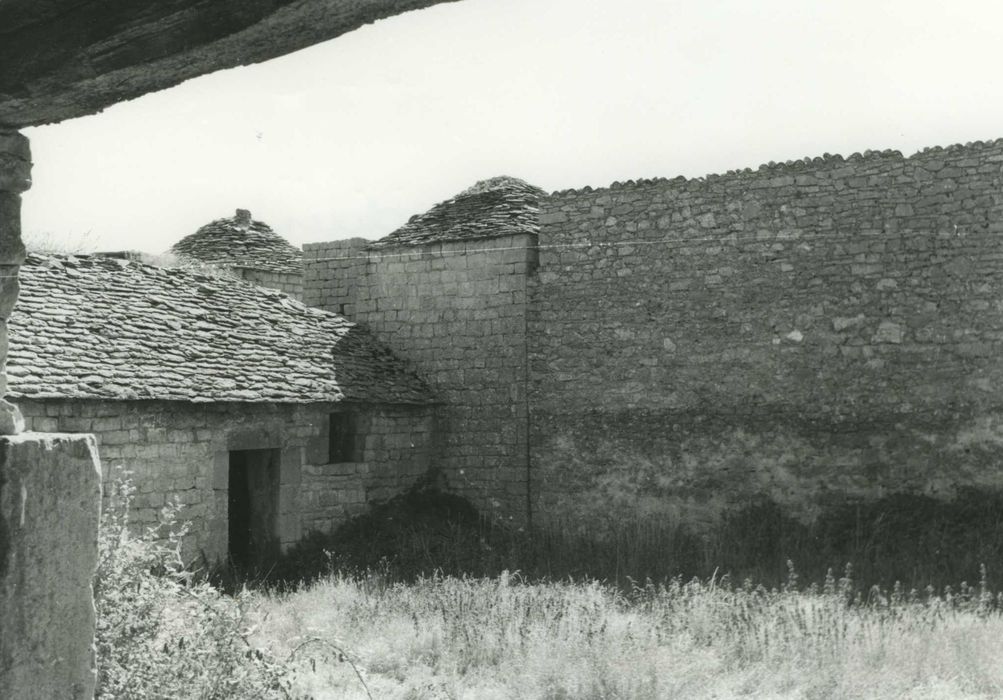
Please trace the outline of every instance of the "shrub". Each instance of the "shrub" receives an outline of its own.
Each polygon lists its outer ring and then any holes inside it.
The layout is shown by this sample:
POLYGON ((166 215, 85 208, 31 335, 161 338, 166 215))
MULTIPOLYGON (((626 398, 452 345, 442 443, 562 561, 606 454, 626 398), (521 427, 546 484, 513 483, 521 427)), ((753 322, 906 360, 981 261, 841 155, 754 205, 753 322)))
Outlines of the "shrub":
POLYGON ((127 480, 111 484, 114 491, 102 520, 99 538, 99 559, 94 588, 97 617, 98 698, 291 698, 292 673, 267 650, 254 647, 249 640, 248 613, 256 599, 245 591, 229 598, 184 570, 180 556, 181 540, 188 526, 179 522, 180 505, 173 503, 162 509, 159 525, 136 535, 128 524, 128 512, 133 489, 127 480))

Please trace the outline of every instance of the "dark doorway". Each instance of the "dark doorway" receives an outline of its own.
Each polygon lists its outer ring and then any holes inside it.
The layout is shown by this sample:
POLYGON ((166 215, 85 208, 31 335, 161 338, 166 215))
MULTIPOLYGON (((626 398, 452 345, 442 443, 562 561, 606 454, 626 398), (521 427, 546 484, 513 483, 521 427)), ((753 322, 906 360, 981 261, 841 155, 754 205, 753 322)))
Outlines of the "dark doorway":
POLYGON ((229 470, 228 493, 229 520, 228 527, 230 560, 236 565, 249 568, 261 567, 278 555, 279 550, 278 533, 280 454, 279 449, 263 449, 259 450, 235 450, 229 452, 229 470))

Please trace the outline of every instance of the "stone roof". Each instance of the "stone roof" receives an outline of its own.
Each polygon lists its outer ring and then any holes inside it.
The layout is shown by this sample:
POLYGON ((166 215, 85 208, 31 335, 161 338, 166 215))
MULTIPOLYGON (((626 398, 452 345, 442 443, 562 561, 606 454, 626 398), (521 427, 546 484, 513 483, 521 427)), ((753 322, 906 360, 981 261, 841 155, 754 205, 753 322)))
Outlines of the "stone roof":
POLYGON ((180 257, 223 267, 244 268, 299 275, 303 272, 302 251, 277 234, 265 223, 252 219, 249 210, 238 209, 234 217, 214 220, 177 242, 169 251, 180 257))
POLYGON ((13 397, 130 400, 150 399, 198 402, 255 402, 298 403, 354 401, 381 403, 429 403, 432 399, 426 384, 364 329, 334 313, 306 306, 282 293, 239 280, 97 256, 45 256, 31 253, 20 270, 20 298, 9 321, 8 390, 13 397))
POLYGON ((546 195, 544 191, 517 178, 501 176, 479 182, 450 199, 436 205, 423 214, 414 216, 403 226, 387 236, 366 247, 377 248, 398 245, 417 245, 438 241, 450 241, 539 232, 539 200, 546 195))

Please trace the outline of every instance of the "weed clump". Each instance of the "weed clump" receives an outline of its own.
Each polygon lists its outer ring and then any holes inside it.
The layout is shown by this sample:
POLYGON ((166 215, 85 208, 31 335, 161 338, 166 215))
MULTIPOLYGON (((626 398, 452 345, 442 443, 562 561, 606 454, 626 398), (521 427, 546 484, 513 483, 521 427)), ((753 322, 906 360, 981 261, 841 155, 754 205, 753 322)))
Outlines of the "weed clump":
POLYGON ((291 698, 292 679, 289 669, 267 649, 252 644, 249 614, 255 598, 245 591, 228 598, 184 568, 180 552, 187 526, 179 521, 180 504, 171 503, 162 510, 159 525, 136 534, 127 522, 133 489, 127 480, 110 484, 114 492, 103 515, 99 536, 99 558, 94 587, 97 620, 96 643, 98 673, 97 699, 132 698, 291 698))

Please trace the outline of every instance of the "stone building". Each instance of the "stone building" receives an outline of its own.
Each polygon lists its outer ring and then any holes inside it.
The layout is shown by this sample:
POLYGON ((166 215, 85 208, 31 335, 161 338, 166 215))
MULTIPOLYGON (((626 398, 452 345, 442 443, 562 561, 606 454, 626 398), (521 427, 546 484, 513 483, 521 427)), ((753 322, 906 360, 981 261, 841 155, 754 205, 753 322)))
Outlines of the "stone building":
POLYGON ((302 251, 277 234, 264 222, 252 219, 250 211, 238 208, 234 217, 214 220, 177 242, 169 251, 182 260, 209 265, 229 272, 235 276, 268 288, 277 289, 297 299, 302 299, 302 251))
POLYGON ((305 302, 356 318, 418 368, 442 400, 439 426, 444 439, 439 464, 449 475, 451 486, 505 520, 523 519, 527 506, 528 351, 526 325, 528 283, 535 267, 540 199, 544 192, 515 178, 501 177, 483 181, 411 220, 401 228, 374 243, 360 238, 306 246, 305 302))
POLYGON ((895 151, 820 157, 693 179, 655 179, 547 194, 509 177, 487 181, 433 208, 379 242, 356 239, 305 246, 305 301, 360 322, 422 371, 447 403, 442 446, 450 479, 483 504, 511 517, 598 523, 633 512, 711 525, 727 510, 764 497, 805 519, 828 506, 904 492, 949 497, 965 486, 994 492, 1003 488, 1003 311, 1003 140, 924 150, 908 158, 895 151))
POLYGON ((97 438, 106 479, 117 464, 130 470, 137 490, 132 518, 141 525, 152 524, 167 498, 179 497, 194 528, 185 548, 191 557, 201 553, 209 561, 228 556, 247 562, 294 542, 309 529, 327 530, 376 499, 387 498, 428 471, 434 446, 434 406, 428 386, 366 330, 336 314, 305 306, 283 293, 228 278, 97 256, 60 257, 29 255, 21 269, 20 301, 9 322, 9 394, 17 399, 30 431, 93 433, 97 438))

